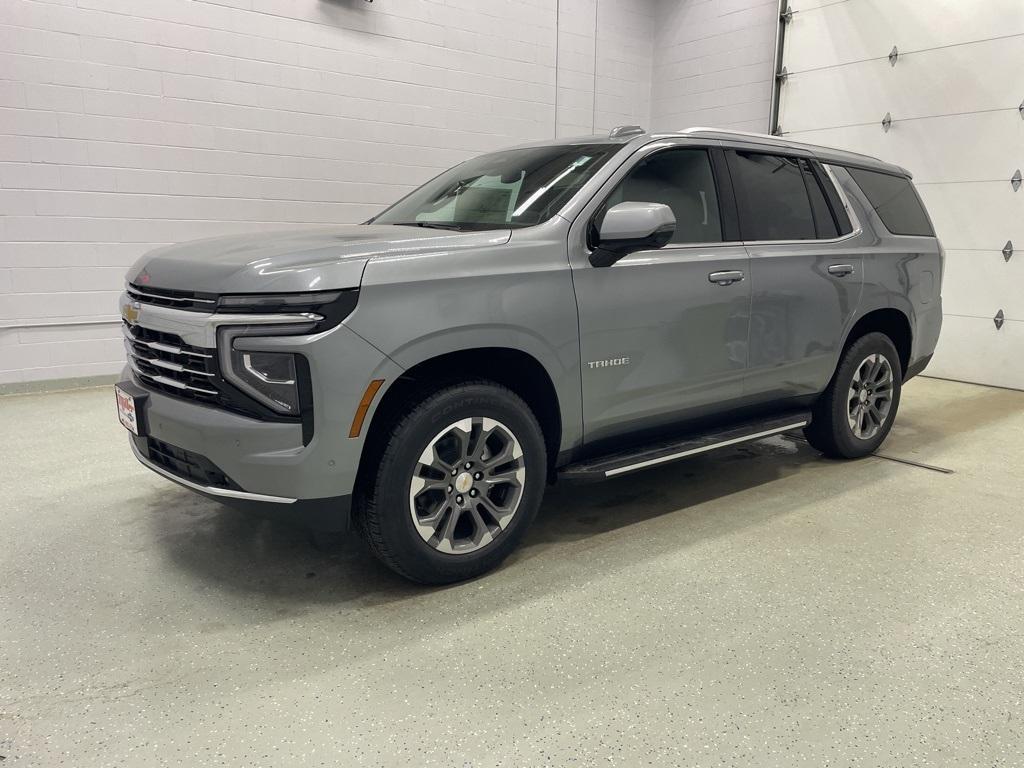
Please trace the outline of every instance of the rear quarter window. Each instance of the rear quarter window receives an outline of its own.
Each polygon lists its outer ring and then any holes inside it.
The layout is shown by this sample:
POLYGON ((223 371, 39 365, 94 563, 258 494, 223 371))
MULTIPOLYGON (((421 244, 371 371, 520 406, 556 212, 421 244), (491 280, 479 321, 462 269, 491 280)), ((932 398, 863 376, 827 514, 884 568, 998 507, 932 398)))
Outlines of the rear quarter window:
POLYGON ((846 168, 850 173, 888 230, 895 235, 934 236, 934 231, 919 196, 908 178, 891 174, 855 168, 846 168))

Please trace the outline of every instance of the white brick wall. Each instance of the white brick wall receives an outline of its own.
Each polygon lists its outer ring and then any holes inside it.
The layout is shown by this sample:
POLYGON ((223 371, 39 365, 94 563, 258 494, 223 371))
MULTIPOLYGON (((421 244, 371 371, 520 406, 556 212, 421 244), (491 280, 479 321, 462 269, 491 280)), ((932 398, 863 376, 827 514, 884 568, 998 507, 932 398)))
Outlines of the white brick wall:
POLYGON ((650 125, 656 17, 670 4, 653 0, 310 0, 0 0, 0 385, 117 372, 122 358, 115 303, 125 268, 145 251, 162 244, 218 234, 360 221, 440 170, 470 155, 522 141, 604 130, 623 122, 650 125), (30 323, 71 323, 103 320, 105 324, 23 328, 30 323))
POLYGON ((630 124, 649 126, 655 10, 655 0, 559 0, 557 104, 557 136, 572 136, 602 133, 617 125, 630 124))
POLYGON ((691 126, 711 126, 761 132, 768 132, 779 0, 657 0, 656 34, 654 52, 651 125, 654 130, 676 130, 691 126))

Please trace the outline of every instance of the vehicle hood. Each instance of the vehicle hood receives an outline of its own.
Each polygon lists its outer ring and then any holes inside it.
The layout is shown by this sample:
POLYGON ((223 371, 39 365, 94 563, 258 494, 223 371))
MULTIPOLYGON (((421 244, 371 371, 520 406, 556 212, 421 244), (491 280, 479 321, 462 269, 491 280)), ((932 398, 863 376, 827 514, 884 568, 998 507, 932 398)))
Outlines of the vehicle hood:
POLYGON ((512 231, 458 232, 409 226, 381 225, 352 225, 320 229, 284 232, 269 232, 212 238, 159 248, 141 257, 128 272, 127 280, 141 286, 213 293, 236 293, 293 292, 358 288, 366 262, 378 256, 439 254, 507 242, 512 231))

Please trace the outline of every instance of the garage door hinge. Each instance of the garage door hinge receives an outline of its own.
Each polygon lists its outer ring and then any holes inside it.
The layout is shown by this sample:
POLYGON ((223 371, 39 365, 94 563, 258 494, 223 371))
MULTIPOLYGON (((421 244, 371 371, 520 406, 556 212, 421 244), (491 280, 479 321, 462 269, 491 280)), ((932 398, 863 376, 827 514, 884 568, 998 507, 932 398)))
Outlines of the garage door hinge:
POLYGON ((888 111, 881 122, 882 127, 884 132, 888 132, 890 128, 892 121, 891 115, 888 111))
POLYGON ((780 20, 785 24, 791 23, 795 11, 785 6, 780 15, 780 20))
POLYGON ((997 330, 1002 329, 1005 319, 1004 313, 1001 308, 996 314, 993 321, 997 330))
POLYGON ((1012 177, 1011 176, 1010 182, 1015 192, 1021 187, 1022 181, 1022 177, 1021 170, 1017 169, 1012 177))
POLYGON ((1013 254, 1013 243, 1009 239, 1002 250, 1002 253, 1006 262, 1009 261, 1013 254))
POLYGON ((888 56, 889 61, 891 66, 894 67, 896 63, 899 56, 898 48, 894 45, 888 56))
POLYGON ((1022 101, 1018 108, 1019 113, 1022 119, 1024 119, 1024 101, 1022 101))
POLYGON ((776 74, 776 77, 780 84, 785 83, 789 77, 787 67, 783 67, 781 71, 776 74))

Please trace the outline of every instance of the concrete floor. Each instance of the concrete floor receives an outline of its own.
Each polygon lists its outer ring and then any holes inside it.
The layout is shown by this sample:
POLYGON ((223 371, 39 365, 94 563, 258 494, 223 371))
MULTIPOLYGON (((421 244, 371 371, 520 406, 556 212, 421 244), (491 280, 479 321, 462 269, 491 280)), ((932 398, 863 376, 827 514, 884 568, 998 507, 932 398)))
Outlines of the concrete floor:
POLYGON ((1024 751, 1024 393, 919 378, 908 386, 897 426, 883 452, 956 470, 949 475, 876 458, 846 464, 823 459, 802 443, 779 438, 582 489, 554 487, 526 544, 499 572, 475 582, 434 590, 412 587, 375 563, 356 540, 318 552, 295 530, 242 516, 184 491, 137 466, 117 423, 110 389, 0 399, 3 549, 0 553, 0 750, 5 766, 534 766, 747 765, 770 766, 1020 765, 1024 751))

